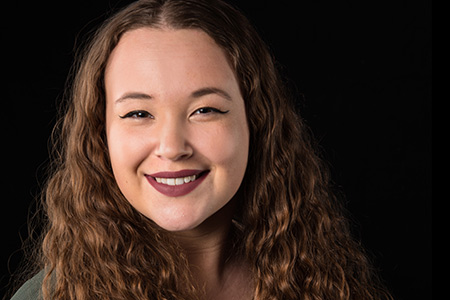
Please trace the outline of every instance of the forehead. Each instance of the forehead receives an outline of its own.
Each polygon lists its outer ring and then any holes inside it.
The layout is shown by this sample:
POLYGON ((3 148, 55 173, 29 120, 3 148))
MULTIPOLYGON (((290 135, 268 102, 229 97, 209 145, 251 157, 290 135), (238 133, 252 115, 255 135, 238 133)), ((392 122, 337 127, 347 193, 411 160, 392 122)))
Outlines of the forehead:
POLYGON ((154 89, 179 88, 181 87, 193 89, 199 85, 218 85, 237 84, 232 68, 224 52, 209 35, 200 30, 181 30, 142 28, 125 33, 109 58, 105 74, 106 89, 115 94, 117 89, 141 89, 145 86, 154 89))

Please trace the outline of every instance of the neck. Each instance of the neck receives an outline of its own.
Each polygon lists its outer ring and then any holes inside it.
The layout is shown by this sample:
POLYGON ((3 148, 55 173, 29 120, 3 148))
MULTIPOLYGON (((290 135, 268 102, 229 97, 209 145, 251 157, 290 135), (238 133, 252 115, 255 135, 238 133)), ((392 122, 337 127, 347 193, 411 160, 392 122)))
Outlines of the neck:
POLYGON ((227 279, 227 275, 231 267, 231 243, 229 237, 232 225, 232 217, 234 209, 233 199, 227 205, 205 221, 198 227, 192 230, 174 233, 175 237, 185 251, 190 265, 192 274, 197 282, 198 286, 205 289, 207 294, 212 291, 222 288, 227 279))

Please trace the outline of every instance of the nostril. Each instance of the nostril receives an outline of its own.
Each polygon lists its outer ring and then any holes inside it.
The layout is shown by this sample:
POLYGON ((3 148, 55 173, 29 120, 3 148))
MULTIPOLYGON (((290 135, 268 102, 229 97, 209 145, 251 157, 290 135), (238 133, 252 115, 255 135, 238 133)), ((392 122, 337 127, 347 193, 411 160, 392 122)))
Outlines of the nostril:
POLYGON ((165 147, 160 147, 155 153, 159 158, 164 159, 175 161, 186 159, 192 156, 193 152, 192 148, 188 146, 180 147, 181 148, 165 147))
POLYGON ((174 161, 189 158, 193 153, 193 148, 189 145, 186 134, 185 124, 179 120, 172 117, 160 122, 154 132, 157 144, 157 146, 155 149, 155 153, 159 158, 174 161))

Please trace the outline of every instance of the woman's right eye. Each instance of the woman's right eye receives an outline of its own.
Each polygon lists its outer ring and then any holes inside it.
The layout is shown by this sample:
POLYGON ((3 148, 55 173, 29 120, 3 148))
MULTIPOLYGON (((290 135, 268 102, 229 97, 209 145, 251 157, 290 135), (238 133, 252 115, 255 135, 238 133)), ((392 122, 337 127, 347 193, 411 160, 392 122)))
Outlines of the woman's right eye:
POLYGON ((141 110, 136 110, 138 111, 132 111, 123 116, 118 116, 122 119, 132 118, 135 119, 143 119, 148 118, 152 119, 154 118, 149 112, 141 110))

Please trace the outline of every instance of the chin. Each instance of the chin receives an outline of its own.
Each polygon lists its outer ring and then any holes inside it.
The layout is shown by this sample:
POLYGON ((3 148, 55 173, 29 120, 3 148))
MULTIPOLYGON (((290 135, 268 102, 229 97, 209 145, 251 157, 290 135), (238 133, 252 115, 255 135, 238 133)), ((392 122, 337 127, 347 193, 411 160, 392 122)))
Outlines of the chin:
POLYGON ((186 215, 182 215, 178 216, 172 215, 165 218, 151 218, 158 226, 167 231, 172 232, 177 232, 188 231, 193 230, 201 225, 206 219, 193 218, 186 215))
POLYGON ((169 232, 175 232, 173 233, 180 232, 184 232, 193 230, 198 227, 199 227, 201 223, 199 224, 188 224, 180 222, 178 223, 168 223, 160 224, 156 223, 158 226, 165 230, 169 232))

